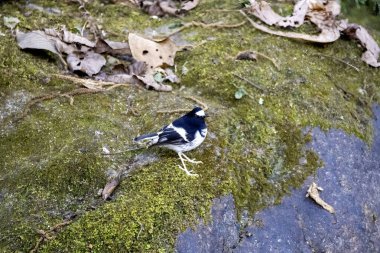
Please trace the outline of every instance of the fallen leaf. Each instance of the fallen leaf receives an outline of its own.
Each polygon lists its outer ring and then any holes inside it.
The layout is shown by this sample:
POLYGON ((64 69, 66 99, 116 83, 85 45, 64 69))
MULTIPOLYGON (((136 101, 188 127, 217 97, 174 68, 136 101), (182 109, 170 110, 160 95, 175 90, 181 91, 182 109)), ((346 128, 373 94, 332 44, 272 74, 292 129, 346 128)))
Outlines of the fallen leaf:
POLYGON ((270 29, 251 20, 250 21, 254 27, 260 30, 274 35, 305 40, 314 42, 325 43, 332 42, 340 38, 340 34, 339 23, 336 22, 336 18, 340 13, 340 5, 334 0, 327 1, 326 4, 319 4, 319 0, 314 1, 306 0, 300 0, 294 7, 293 15, 288 17, 283 17, 274 12, 267 2, 263 1, 259 3, 255 0, 250 0, 251 6, 248 13, 251 13, 268 25, 274 25, 280 27, 297 27, 303 24, 305 20, 309 20, 318 27, 320 31, 320 35, 312 35, 290 32, 275 31, 270 29))
POLYGON ((308 9, 309 4, 309 0, 302 0, 298 1, 294 7, 293 13, 291 16, 283 17, 274 12, 268 3, 264 1, 258 2, 255 0, 250 0, 251 6, 250 12, 258 18, 265 23, 269 25, 275 25, 281 27, 298 27, 304 23, 305 16, 308 9))
POLYGON ((21 49, 27 49, 25 48, 34 49, 40 49, 47 50, 55 54, 60 55, 60 52, 57 50, 56 45, 56 39, 53 37, 46 35, 44 32, 40 31, 34 31, 26 33, 21 32, 17 31, 16 34, 16 38, 18 45, 21 49))
POLYGON ((380 52, 380 48, 379 46, 373 38, 364 27, 361 26, 356 24, 346 24, 346 28, 343 31, 343 33, 351 38, 359 41, 359 42, 366 51, 363 53, 361 59, 369 65, 373 67, 380 67, 380 62, 378 62, 380 52))
POLYGON ((245 12, 241 11, 242 15, 244 15, 255 28, 264 32, 274 35, 320 43, 328 43, 333 42, 340 38, 342 32, 350 37, 357 40, 366 50, 362 55, 361 59, 369 65, 375 67, 380 67, 379 57, 380 49, 376 42, 364 27, 354 24, 349 24, 347 21, 338 19, 341 9, 339 2, 335 0, 302 0, 298 1, 294 8, 292 16, 288 17, 283 17, 274 12, 267 2, 263 1, 250 0, 251 5, 248 12, 254 15, 266 24, 281 27, 296 27, 302 24, 307 20, 314 24, 320 32, 318 35, 313 35, 298 33, 273 30, 250 19, 245 12))
POLYGON ((104 188, 102 192, 102 198, 105 200, 107 200, 111 195, 120 183, 121 178, 122 177, 118 176, 108 181, 104 188))
POLYGON ((335 213, 335 212, 334 208, 321 199, 319 195, 319 191, 322 191, 323 189, 317 186, 317 185, 314 181, 310 186, 307 191, 306 197, 310 197, 311 198, 318 204, 331 213, 335 213))
POLYGON ((95 43, 91 41, 86 38, 75 34, 68 31, 64 29, 63 28, 62 35, 62 41, 68 43, 78 43, 92 48, 95 47, 95 43))
POLYGON ((167 14, 172 15, 178 15, 183 14, 194 8, 199 4, 199 0, 178 1, 168 0, 141 0, 137 1, 133 1, 133 3, 141 8, 150 15, 153 16, 161 17, 167 14))
POLYGON ((106 62, 105 58, 100 54, 92 52, 86 52, 88 53, 77 55, 79 54, 69 54, 67 57, 67 62, 69 67, 71 71, 79 71, 85 73, 90 76, 92 76, 98 73, 105 64, 106 62))
POLYGON ((153 69, 157 67, 173 66, 174 62, 175 54, 179 49, 169 38, 160 42, 155 42, 151 40, 146 39, 130 32, 128 41, 131 51, 133 58, 139 61, 146 63, 148 69, 153 69))
POLYGON ((180 12, 187 11, 188 11, 194 8, 199 4, 199 0, 190 0, 188 1, 184 1, 186 2, 182 3, 182 6, 180 12))
POLYGON ((20 21, 17 17, 9 17, 5 16, 3 17, 4 25, 7 27, 12 30, 15 28, 20 21))
POLYGON ((173 88, 169 85, 166 85, 158 83, 154 80, 153 74, 149 72, 142 76, 135 75, 136 78, 145 84, 145 88, 148 89, 153 89, 157 91, 171 91, 172 89, 173 88))

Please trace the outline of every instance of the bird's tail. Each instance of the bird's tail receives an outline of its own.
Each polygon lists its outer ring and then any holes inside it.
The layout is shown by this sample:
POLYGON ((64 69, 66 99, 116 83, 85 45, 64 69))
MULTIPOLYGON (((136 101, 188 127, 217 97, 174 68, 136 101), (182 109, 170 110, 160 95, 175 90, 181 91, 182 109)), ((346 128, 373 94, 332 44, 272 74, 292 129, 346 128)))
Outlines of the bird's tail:
POLYGON ((149 146, 153 145, 157 142, 159 138, 157 133, 149 133, 151 134, 147 134, 139 136, 134 139, 134 141, 140 143, 144 143, 148 145, 149 146))

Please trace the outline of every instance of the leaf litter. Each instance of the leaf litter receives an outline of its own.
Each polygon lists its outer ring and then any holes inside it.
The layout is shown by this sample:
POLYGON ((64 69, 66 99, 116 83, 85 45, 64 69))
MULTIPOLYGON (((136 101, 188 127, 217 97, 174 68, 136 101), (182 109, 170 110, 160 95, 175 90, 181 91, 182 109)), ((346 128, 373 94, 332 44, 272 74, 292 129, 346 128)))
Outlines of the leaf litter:
POLYGON ((373 67, 380 67, 379 56, 380 52, 380 48, 373 38, 364 27, 356 24, 350 23, 346 20, 342 20, 337 17, 340 15, 340 4, 335 0, 301 0, 296 3, 293 12, 291 16, 283 17, 276 13, 266 1, 262 1, 250 0, 250 5, 245 12, 241 10, 241 14, 246 17, 253 27, 264 32, 274 35, 296 39, 320 43, 330 43, 339 39, 342 34, 352 39, 357 40, 364 50, 361 58, 364 62, 373 67), (267 25, 282 28, 295 28, 300 26, 307 22, 314 24, 317 28, 320 34, 316 35, 269 29, 271 28, 264 25, 260 24, 249 18, 246 12, 253 15, 267 25))
POLYGON ((148 89, 160 91, 172 91, 172 86, 161 83, 164 81, 179 82, 179 78, 168 67, 174 66, 175 53, 180 49, 168 38, 162 40, 158 42, 153 41, 132 33, 129 34, 129 42, 116 42, 99 38, 94 42, 82 36, 72 33, 64 28, 60 30, 52 29, 46 29, 42 31, 33 31, 25 33, 18 31, 16 33, 16 39, 18 44, 21 49, 37 49, 46 50, 58 56, 62 63, 72 72, 86 75, 100 81, 119 83, 141 84, 148 89), (157 72, 163 73, 163 81, 158 83, 154 77, 157 72))

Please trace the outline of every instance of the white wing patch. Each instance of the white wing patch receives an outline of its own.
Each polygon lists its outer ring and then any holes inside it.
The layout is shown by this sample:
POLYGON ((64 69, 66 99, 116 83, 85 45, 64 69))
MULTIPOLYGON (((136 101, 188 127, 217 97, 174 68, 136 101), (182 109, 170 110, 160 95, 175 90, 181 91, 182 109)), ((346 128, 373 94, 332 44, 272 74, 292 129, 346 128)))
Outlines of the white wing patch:
POLYGON ((173 126, 173 124, 168 125, 168 129, 169 128, 175 129, 173 130, 176 131, 186 142, 190 142, 189 141, 186 136, 186 132, 185 129, 178 127, 173 126))

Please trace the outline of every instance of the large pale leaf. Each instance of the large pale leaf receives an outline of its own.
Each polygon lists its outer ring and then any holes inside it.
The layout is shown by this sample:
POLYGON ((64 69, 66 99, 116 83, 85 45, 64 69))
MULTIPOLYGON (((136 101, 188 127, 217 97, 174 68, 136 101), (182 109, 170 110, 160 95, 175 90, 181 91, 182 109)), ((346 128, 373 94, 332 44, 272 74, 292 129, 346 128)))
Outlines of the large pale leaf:
POLYGON ((146 63, 148 70, 157 68, 155 67, 174 66, 174 61, 175 55, 178 50, 178 48, 169 38, 160 42, 156 42, 151 40, 146 39, 133 33, 129 33, 129 44, 130 48, 133 58, 139 61, 146 63))
POLYGON ((60 54, 56 47, 56 40, 55 38, 45 34, 44 32, 40 31, 34 31, 26 33, 21 32, 17 31, 16 34, 16 39, 19 47, 23 49, 38 49, 47 50, 55 54, 60 55, 60 54))

